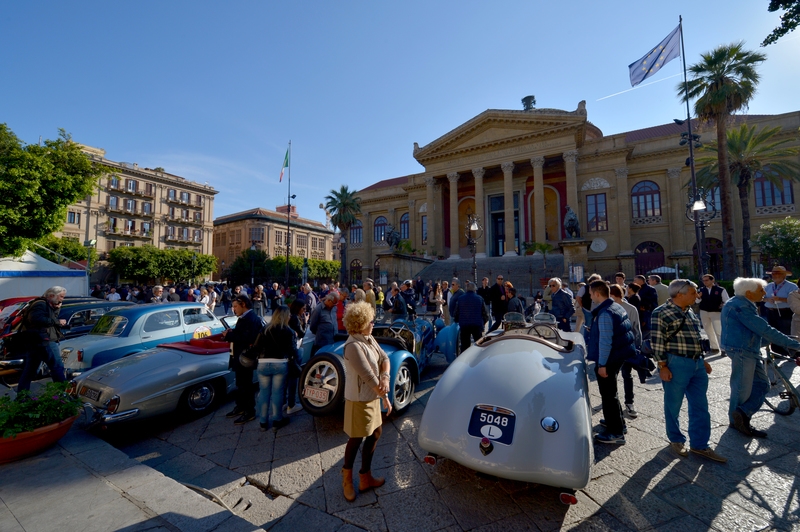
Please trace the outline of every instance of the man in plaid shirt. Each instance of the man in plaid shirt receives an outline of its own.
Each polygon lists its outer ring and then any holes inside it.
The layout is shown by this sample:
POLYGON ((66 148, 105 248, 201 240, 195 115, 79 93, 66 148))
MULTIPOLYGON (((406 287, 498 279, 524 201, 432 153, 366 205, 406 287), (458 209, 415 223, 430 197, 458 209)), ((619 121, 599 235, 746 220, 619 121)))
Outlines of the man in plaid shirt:
POLYGON ((672 449, 681 457, 689 456, 685 446, 686 438, 680 430, 678 419, 684 396, 688 401, 690 451, 721 463, 727 462, 726 458, 717 454, 708 444, 710 436, 710 417, 707 398, 708 376, 713 369, 704 359, 704 353, 701 346, 700 321, 690 308, 697 298, 697 285, 686 279, 676 279, 669 284, 670 299, 653 311, 651 322, 651 337, 653 349, 664 391, 664 409, 667 435, 672 449))

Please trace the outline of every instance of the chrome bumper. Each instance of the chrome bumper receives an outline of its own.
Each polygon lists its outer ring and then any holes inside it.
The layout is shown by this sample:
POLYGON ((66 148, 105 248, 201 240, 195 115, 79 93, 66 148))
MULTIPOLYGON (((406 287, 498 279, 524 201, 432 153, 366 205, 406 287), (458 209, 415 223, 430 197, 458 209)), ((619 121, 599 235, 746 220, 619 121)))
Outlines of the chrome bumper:
POLYGON ((90 403, 84 403, 84 411, 91 424, 109 424, 134 418, 140 413, 139 409, 133 409, 112 414, 109 414, 104 410, 95 406, 90 403))

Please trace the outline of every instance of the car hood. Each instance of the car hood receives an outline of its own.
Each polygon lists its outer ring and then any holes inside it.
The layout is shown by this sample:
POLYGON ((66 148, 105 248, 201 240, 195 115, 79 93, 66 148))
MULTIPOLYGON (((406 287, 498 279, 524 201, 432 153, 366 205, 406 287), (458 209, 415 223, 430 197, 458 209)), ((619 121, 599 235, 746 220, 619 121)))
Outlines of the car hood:
POLYGON ((116 389, 128 382, 139 377, 144 374, 161 372, 183 360, 183 354, 173 350, 162 348, 157 348, 123 358, 103 365, 85 373, 82 378, 85 382, 90 381, 99 383, 107 387, 116 389))

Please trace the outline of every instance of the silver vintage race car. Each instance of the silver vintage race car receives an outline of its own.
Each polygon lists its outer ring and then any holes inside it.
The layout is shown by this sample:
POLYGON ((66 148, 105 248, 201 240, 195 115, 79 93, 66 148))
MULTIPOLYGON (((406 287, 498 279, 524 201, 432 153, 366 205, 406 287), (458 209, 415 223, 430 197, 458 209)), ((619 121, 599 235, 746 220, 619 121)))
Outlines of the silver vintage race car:
MULTIPOLYGON (((234 373, 229 369, 230 343, 221 340, 221 335, 162 344, 154 348, 110 362, 82 373, 71 381, 69 392, 85 401, 85 411, 89 415, 91 424, 107 425, 127 420, 142 419, 179 410, 191 414, 202 415, 215 407, 215 401, 235 389, 234 373)), ((234 325, 236 318, 227 317, 222 319, 227 328, 234 325)))
POLYGON ((432 392, 423 414, 418 435, 419 446, 430 453, 425 461, 434 465, 439 455, 479 472, 509 479, 548 485, 567 490, 562 496, 562 502, 575 503, 571 491, 588 485, 593 458, 592 426, 584 343, 581 334, 557 331, 554 321, 526 323, 522 315, 507 316, 502 330, 489 334, 459 356, 447 369, 432 392))

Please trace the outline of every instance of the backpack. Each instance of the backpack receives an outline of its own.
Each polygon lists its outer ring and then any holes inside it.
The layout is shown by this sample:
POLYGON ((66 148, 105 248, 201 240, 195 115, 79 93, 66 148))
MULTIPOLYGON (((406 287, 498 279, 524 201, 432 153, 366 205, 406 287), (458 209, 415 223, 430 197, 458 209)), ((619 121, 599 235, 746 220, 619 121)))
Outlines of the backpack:
POLYGON ((39 333, 35 331, 29 331, 26 326, 31 310, 36 303, 40 301, 47 301, 42 297, 37 297, 30 302, 21 312, 18 318, 9 322, 4 333, 8 334, 3 339, 3 346, 6 351, 10 353, 25 353, 30 344, 41 340, 39 333))

